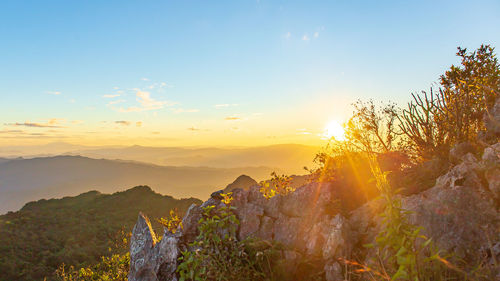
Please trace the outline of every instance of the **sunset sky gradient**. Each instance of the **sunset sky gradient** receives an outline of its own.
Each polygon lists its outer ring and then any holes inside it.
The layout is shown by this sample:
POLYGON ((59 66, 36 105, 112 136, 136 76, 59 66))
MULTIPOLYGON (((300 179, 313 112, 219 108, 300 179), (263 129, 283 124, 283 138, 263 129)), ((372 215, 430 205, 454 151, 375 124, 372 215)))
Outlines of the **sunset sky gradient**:
POLYGON ((122 1, 0 1, 0 89, 1 101, 0 145, 29 145, 63 141, 76 144, 93 145, 214 146, 247 146, 284 143, 321 144, 324 127, 333 120, 345 121, 351 111, 349 104, 358 99, 390 100, 404 104, 412 92, 428 89, 450 65, 459 62, 455 55, 457 45, 474 49, 482 43, 500 47, 500 2, 492 0, 466 1, 221 1, 122 1))

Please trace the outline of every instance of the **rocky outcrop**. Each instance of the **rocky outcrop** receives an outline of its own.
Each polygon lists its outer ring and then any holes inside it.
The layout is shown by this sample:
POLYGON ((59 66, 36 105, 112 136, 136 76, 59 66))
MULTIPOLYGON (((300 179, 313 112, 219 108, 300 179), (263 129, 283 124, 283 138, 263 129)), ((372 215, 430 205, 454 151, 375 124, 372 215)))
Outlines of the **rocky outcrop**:
MULTIPOLYGON (((287 271, 293 276, 297 261, 303 257, 315 257, 322 265, 325 281, 344 280, 342 259, 351 259, 356 251, 356 257, 370 258, 370 252, 359 253, 364 249, 361 245, 372 242, 382 226, 382 221, 379 215, 383 208, 383 203, 380 199, 370 201, 348 214, 343 215, 333 208, 335 185, 330 183, 310 183, 302 186, 286 196, 277 195, 268 200, 259 192, 259 187, 254 185, 246 190, 238 188, 232 190, 233 198, 232 205, 239 220, 238 238, 243 239, 252 237, 279 242, 284 246, 283 255, 288 264, 287 271)), ((482 158, 478 159, 466 149, 457 149, 453 160, 457 164, 437 180, 435 186, 421 193, 402 198, 403 208, 411 211, 410 219, 412 223, 423 226, 425 235, 431 238, 440 249, 454 253, 456 257, 462 260, 474 262, 481 256, 486 256, 493 260, 500 260, 500 216, 498 212, 500 191, 500 144, 496 144, 485 149, 482 158)), ((131 266, 129 280, 176 280, 175 271, 180 250, 188 249, 188 244, 194 240, 198 232, 197 225, 202 213, 202 207, 210 205, 223 206, 220 193, 216 192, 202 206, 192 205, 183 220, 183 229, 179 229, 175 235, 166 231, 162 240, 157 242, 146 217, 140 215, 133 232, 131 243, 131 266)))
POLYGON ((133 281, 147 281, 168 280, 177 281, 176 275, 177 261, 180 253, 178 248, 179 238, 167 231, 165 233, 163 238, 158 243, 148 218, 141 213, 133 230, 130 245, 130 268, 128 280, 133 281))
POLYGON ((246 175, 240 175, 235 181, 228 185, 226 187, 223 191, 226 193, 230 192, 235 189, 240 188, 244 190, 246 190, 252 186, 259 184, 252 178, 246 175))

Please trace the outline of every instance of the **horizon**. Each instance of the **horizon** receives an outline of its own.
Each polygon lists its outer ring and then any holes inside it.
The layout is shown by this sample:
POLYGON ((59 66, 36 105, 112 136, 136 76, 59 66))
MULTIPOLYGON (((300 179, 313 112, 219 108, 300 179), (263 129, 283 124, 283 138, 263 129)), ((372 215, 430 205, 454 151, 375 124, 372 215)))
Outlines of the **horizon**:
POLYGON ((89 146, 115 146, 132 145, 170 147, 264 146, 285 143, 321 146, 326 143, 328 127, 336 127, 346 121, 352 109, 349 105, 358 100, 393 101, 402 106, 410 99, 410 94, 429 89, 449 66, 460 62, 454 54, 459 46, 473 50, 483 43, 498 47, 500 38, 495 26, 500 26, 500 2, 485 0, 470 6, 466 1, 405 3, 394 1, 373 4, 366 0, 358 3, 332 2, 281 2, 260 0, 208 3, 203 1, 175 2, 152 1, 123 3, 90 1, 79 3, 59 1, 37 2, 5 2, 0 4, 0 35, 5 40, 0 49, 6 55, 0 69, 3 119, 0 125, 0 147, 16 145, 42 145, 54 142, 64 142, 89 146))

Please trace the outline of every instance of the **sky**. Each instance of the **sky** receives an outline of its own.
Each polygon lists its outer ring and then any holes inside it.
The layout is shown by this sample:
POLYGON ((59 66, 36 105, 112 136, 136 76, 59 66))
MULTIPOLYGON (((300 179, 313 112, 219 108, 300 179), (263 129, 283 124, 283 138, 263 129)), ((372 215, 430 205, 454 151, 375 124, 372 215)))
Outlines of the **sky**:
POLYGON ((459 63, 455 53, 458 46, 476 49, 483 43, 500 46, 500 0, 454 1, 310 1, 235 0, 227 1, 27 1, 5 0, 0 2, 0 146, 17 145, 35 145, 56 142, 90 145, 213 146, 249 146, 285 143, 321 144, 324 127, 332 121, 345 122, 352 111, 350 104, 358 100, 393 101, 403 105, 410 99, 410 93, 428 89, 450 65, 459 63))

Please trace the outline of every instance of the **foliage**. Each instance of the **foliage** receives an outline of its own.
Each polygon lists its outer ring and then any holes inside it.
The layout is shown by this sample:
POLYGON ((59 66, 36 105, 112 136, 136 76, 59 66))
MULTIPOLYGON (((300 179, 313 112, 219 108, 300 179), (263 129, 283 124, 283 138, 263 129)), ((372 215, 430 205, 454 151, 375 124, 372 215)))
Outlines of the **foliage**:
POLYGON ((376 244, 377 250, 382 259, 378 266, 383 278, 393 280, 425 280, 425 270, 434 267, 432 263, 436 261, 439 256, 437 252, 430 253, 423 251, 431 244, 431 240, 420 234, 422 228, 412 224, 408 220, 408 216, 410 212, 403 209, 400 197, 396 197, 387 179, 387 172, 382 172, 375 158, 371 154, 369 160, 370 166, 377 186, 381 192, 382 199, 385 203, 385 207, 381 216, 383 217, 381 231, 376 238, 376 244))
POLYGON ((128 274, 130 262, 130 257, 129 252, 123 255, 115 254, 109 257, 102 257, 101 262, 95 265, 82 268, 77 270, 71 265, 66 271, 65 264, 61 265, 56 271, 57 279, 63 281, 126 281, 128 274))
MULTIPOLYGON (((493 48, 488 45, 482 45, 479 49, 468 54, 466 49, 458 48, 457 54, 461 59, 461 66, 453 66, 440 77, 440 87, 437 93, 431 89, 429 93, 423 91, 421 95, 412 95, 413 99, 398 117, 400 133, 406 138, 406 144, 411 153, 422 160, 427 160, 437 156, 443 157, 453 145, 463 142, 477 143, 478 136, 484 135, 485 129, 484 118, 492 107, 499 94, 500 84, 500 67, 493 48)), ((499 139, 492 139, 492 144, 499 139)))
POLYGON ((483 116, 493 105, 500 89, 500 66, 494 52, 494 48, 488 45, 481 45, 481 47, 475 51, 468 53, 466 48, 458 48, 457 56, 461 58, 461 66, 453 66, 440 77, 440 83, 443 88, 440 98, 440 106, 441 110, 438 115, 438 121, 448 125, 447 128, 451 138, 454 142, 473 141, 477 138, 478 133, 484 130, 483 116))
MULTIPOLYGON (((0 280, 41 280, 45 277, 49 280, 54 280, 56 269, 62 264, 76 268, 85 268, 100 262, 102 256, 117 254, 122 255, 128 251, 128 245, 115 242, 123 239, 123 229, 131 230, 137 219, 137 214, 141 211, 153 217, 161 217, 167 215, 170 209, 175 208, 179 210, 181 214, 185 213, 190 204, 202 202, 196 199, 184 199, 180 200, 154 193, 149 187, 141 186, 122 192, 118 192, 111 195, 103 194, 95 191, 82 194, 78 196, 59 199, 42 200, 26 204, 20 211, 0 216, 0 280)), ((157 223, 155 230, 160 231, 164 228, 157 223)))
POLYGON ((236 236, 236 232, 239 222, 232 211, 234 207, 226 206, 216 209, 214 205, 204 207, 202 217, 199 222, 199 229, 200 233, 194 242, 188 246, 195 251, 184 251, 179 259, 181 261, 177 270, 180 277, 179 281, 190 280, 260 280, 264 275, 256 269, 256 263, 248 254, 245 250, 245 244, 237 240, 236 236))
POLYGON ((179 215, 177 210, 176 209, 172 209, 169 214, 170 218, 164 218, 162 217, 158 219, 158 222, 165 227, 172 233, 175 233, 179 228, 181 229, 183 228, 182 224, 182 220, 179 215))
POLYGON ((275 172, 271 173, 272 178, 269 180, 263 181, 259 184, 261 185, 260 191, 265 198, 269 199, 273 197, 277 194, 283 195, 287 195, 295 190, 291 185, 292 177, 284 175, 279 175, 275 172))
POLYGON ((353 104, 355 110, 352 116, 346 124, 345 137, 349 143, 349 145, 358 150, 380 152, 388 152, 393 150, 397 144, 397 135, 395 123, 398 115, 395 103, 390 103, 377 107, 372 100, 366 102, 358 101, 353 104))

